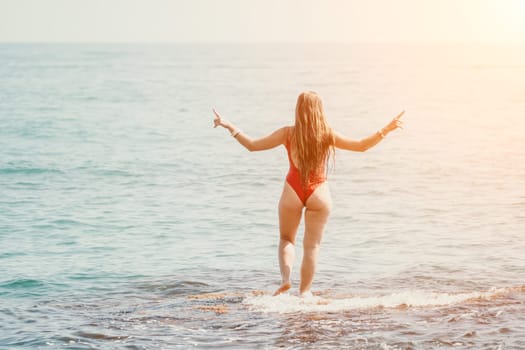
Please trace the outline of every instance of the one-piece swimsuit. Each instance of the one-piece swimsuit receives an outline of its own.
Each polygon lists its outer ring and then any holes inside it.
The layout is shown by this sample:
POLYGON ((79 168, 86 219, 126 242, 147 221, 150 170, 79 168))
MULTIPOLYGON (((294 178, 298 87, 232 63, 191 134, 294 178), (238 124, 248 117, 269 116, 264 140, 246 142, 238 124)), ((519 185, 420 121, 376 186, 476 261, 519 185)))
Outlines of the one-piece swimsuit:
POLYGON ((290 137, 290 133, 289 133, 286 141, 285 146, 287 150, 289 162, 289 171, 285 179, 295 192, 303 204, 306 205, 306 202, 311 195, 315 190, 318 187, 326 181, 326 172, 322 170, 325 169, 325 164, 322 165, 314 175, 314 173, 310 174, 308 183, 303 186, 299 170, 295 165, 292 159, 291 152, 290 137))

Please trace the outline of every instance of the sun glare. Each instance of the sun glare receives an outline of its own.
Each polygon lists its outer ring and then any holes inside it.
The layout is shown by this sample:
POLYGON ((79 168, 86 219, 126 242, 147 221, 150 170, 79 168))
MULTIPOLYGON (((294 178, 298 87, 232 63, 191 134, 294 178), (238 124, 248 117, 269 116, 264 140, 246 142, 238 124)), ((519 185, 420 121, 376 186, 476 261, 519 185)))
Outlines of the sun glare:
POLYGON ((501 35, 500 40, 504 42, 519 42, 523 43, 525 40, 525 1, 519 0, 510 0, 508 1, 503 1, 493 8, 493 15, 500 14, 499 19, 499 23, 493 23, 487 22, 489 27, 487 28, 501 35), (491 28, 491 24, 495 26, 491 28), (499 28, 495 28, 497 24, 499 28))

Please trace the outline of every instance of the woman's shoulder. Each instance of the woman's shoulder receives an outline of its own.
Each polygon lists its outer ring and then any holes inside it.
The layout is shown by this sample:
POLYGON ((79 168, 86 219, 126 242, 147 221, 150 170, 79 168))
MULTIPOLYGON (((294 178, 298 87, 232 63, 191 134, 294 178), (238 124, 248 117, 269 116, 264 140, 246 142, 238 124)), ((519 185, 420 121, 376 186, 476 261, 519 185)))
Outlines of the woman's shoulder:
POLYGON ((289 125, 285 126, 282 128, 287 134, 293 132, 293 131, 295 127, 292 125, 289 125))
POLYGON ((275 130, 275 133, 277 133, 284 136, 284 137, 288 138, 291 133, 292 132, 294 127, 293 126, 289 126, 285 125, 275 130))
POLYGON ((294 126, 285 125, 278 130, 282 133, 283 141, 283 143, 286 147, 289 144, 292 132, 293 132, 294 126))
POLYGON ((290 138, 290 137, 293 132, 295 128, 295 126, 291 125, 286 125, 288 126, 284 126, 283 128, 285 132, 287 139, 290 138))

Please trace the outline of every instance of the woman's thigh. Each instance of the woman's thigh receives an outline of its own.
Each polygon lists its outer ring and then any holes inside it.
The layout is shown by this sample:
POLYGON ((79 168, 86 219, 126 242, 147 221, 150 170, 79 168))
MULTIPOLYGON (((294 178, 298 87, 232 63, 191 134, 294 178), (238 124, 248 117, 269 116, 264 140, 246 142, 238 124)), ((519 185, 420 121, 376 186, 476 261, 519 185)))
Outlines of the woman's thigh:
POLYGON ((280 235, 281 239, 295 243, 296 234, 301 219, 303 207, 302 203, 293 189, 287 182, 285 182, 282 194, 279 203, 279 221, 280 235))
POLYGON ((318 246, 321 242, 324 228, 330 214, 332 205, 331 195, 329 189, 328 184, 325 182, 317 188, 314 192, 308 199, 306 204, 305 219, 305 229, 304 246, 318 246))

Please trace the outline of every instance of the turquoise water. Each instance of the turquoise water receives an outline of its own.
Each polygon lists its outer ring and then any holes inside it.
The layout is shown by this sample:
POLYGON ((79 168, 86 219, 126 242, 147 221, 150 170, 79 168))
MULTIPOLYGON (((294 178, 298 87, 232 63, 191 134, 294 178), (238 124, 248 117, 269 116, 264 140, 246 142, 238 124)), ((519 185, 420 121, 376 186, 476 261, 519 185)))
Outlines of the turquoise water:
MULTIPOLYGON (((0 348, 77 349, 186 349, 190 348, 259 349, 521 349, 525 347, 525 240, 525 147, 524 48, 475 46, 264 45, 59 45, 1 44, 0 57, 0 348), (319 270, 314 281, 314 299, 297 298, 298 268, 294 271, 295 286, 289 296, 269 297, 279 284, 277 204, 288 166, 285 148, 252 154, 238 146, 225 130, 212 129, 212 105, 250 135, 260 136, 292 121, 297 94, 311 88, 323 97, 328 120, 340 132, 354 138, 368 136, 405 108, 406 129, 389 135, 380 145, 364 154, 337 152, 335 168, 328 177, 335 205, 323 241, 319 270)), ((299 234, 297 267, 301 257, 299 234)))

